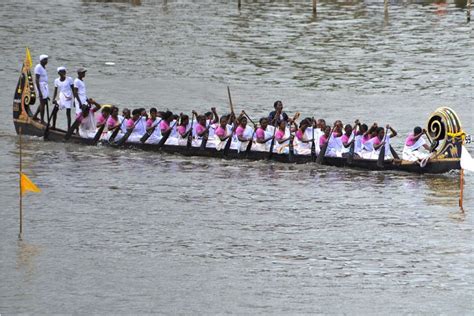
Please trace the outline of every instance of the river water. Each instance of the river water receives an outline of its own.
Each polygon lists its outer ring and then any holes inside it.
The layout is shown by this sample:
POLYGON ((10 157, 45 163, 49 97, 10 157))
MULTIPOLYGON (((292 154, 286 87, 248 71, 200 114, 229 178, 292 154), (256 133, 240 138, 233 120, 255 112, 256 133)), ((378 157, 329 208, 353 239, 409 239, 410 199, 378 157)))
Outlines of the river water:
POLYGON ((466 174, 465 214, 458 209, 459 174, 415 175, 396 172, 372 172, 303 165, 206 159, 44 142, 35 138, 24 139, 24 170, 42 190, 42 194, 29 194, 24 198, 25 238, 18 242, 18 140, 11 121, 12 98, 26 46, 30 46, 35 64, 40 53, 50 54, 49 73, 51 87, 56 67, 63 65, 71 70, 86 65, 88 94, 100 102, 130 107, 149 106, 187 112, 217 107, 220 113, 228 111, 226 85, 230 85, 236 110, 244 109, 256 119, 271 110, 274 100, 282 99, 287 112, 352 122, 356 117, 366 122, 390 123, 401 135, 393 141, 400 152, 405 135, 416 125, 424 125, 431 112, 441 105, 449 105, 457 112, 467 132, 474 132, 472 108, 474 56, 472 33, 462 3, 391 2, 388 17, 383 14, 383 3, 356 1, 319 1, 317 17, 311 16, 311 1, 244 1, 240 13, 235 1, 78 1, 2 0, 0 4, 0 104, 0 313, 82 313, 134 313, 196 314, 237 313, 295 314, 306 313, 341 314, 470 314, 474 309, 473 205, 473 174, 466 174))

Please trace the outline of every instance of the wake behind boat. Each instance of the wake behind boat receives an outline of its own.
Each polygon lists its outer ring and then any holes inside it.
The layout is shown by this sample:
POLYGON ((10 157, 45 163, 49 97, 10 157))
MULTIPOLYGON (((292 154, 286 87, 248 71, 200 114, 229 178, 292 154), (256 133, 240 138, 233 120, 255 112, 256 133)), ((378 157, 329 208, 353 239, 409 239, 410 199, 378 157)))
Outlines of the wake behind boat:
MULTIPOLYGON (((247 142, 239 136, 239 119, 251 120, 244 111, 237 119, 233 113, 232 101, 230 100, 233 118, 229 124, 221 119, 223 137, 218 135, 219 126, 215 121, 217 134, 211 136, 207 134, 203 137, 198 136, 194 123, 194 112, 190 123, 189 117, 182 115, 175 119, 184 127, 182 136, 170 135, 175 126, 167 126, 169 133, 159 133, 153 135, 142 125, 140 132, 137 124, 143 124, 141 112, 134 112, 134 117, 127 121, 128 128, 118 134, 125 120, 121 121, 112 140, 113 131, 104 131, 106 118, 101 127, 97 128, 94 111, 101 109, 99 105, 94 109, 84 106, 84 111, 71 128, 67 131, 50 127, 49 122, 41 122, 34 118, 30 108, 36 101, 35 85, 31 72, 32 62, 28 51, 14 95, 13 108, 13 119, 16 132, 28 135, 42 137, 46 140, 58 142, 69 142, 87 145, 94 145, 98 143, 115 148, 132 148, 150 151, 173 153, 189 156, 199 156, 229 159, 270 160, 285 163, 316 163, 340 167, 359 168, 371 170, 397 170, 418 173, 443 173, 460 168, 460 157, 465 135, 458 117, 454 111, 447 107, 439 107, 428 119, 426 134, 430 143, 428 156, 423 159, 408 160, 400 159, 396 151, 385 141, 388 137, 389 125, 386 131, 382 128, 382 139, 377 150, 372 150, 367 156, 356 154, 353 146, 343 154, 332 154, 327 149, 333 138, 333 129, 327 132, 326 143, 318 141, 320 137, 315 138, 315 125, 307 119, 301 121, 299 126, 308 125, 309 141, 294 139, 302 130, 292 129, 286 120, 275 120, 273 126, 263 121, 253 130, 240 130, 241 135, 247 134, 247 142), (286 139, 280 146, 275 140, 279 122, 282 123, 281 137, 286 139), (78 126, 86 120, 90 120, 87 131, 80 132, 78 126)), ((282 113, 277 111, 274 115, 280 117, 282 113)))

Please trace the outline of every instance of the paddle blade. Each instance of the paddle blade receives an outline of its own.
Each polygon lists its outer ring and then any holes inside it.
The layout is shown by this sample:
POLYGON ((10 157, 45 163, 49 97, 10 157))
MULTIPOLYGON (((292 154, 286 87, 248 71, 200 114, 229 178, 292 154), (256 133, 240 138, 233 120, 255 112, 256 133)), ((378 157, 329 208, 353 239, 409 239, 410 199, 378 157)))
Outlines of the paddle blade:
POLYGON ((75 121, 68 131, 65 136, 65 139, 66 141, 70 139, 75 130, 79 127, 80 123, 81 122, 76 119, 75 121))
POLYGON ((351 144, 348 157, 347 158, 347 163, 350 164, 353 162, 354 155, 355 149, 355 142, 351 144))
POLYGON ((206 133, 205 137, 204 135, 201 141, 200 151, 201 149, 201 151, 206 149, 206 144, 207 146, 208 137, 206 133))
POLYGON ((400 158, 398 154, 392 146, 390 144, 390 150, 392 155, 395 159, 399 160, 400 158))
POLYGON ((154 127, 152 130, 147 132, 140 138, 140 142, 143 143, 145 143, 147 140, 153 133, 155 129, 154 127))
POLYGON ((48 120, 46 128, 43 135, 44 139, 48 139, 49 132, 51 119, 55 116, 58 111, 59 108, 56 106, 55 106, 52 111, 51 116, 48 117, 48 120))
POLYGON ((327 150, 328 144, 326 143, 321 149, 320 153, 317 157, 316 162, 318 164, 323 164, 325 155, 327 150))
POLYGON ((171 130, 170 130, 164 134, 160 140, 157 146, 157 148, 160 148, 165 144, 171 133, 171 130))
POLYGON ((115 145, 120 146, 121 146, 127 141, 131 134, 133 130, 131 129, 129 130, 128 130, 122 138, 116 142, 115 141, 115 145))
POLYGON ((95 135, 93 139, 93 144, 96 144, 99 140, 105 128, 105 124, 106 126, 105 122, 98 130, 95 135))
POLYGON ((378 155, 377 165, 379 168, 383 168, 384 164, 385 152, 385 146, 381 146, 383 147, 380 149, 379 157, 378 155))

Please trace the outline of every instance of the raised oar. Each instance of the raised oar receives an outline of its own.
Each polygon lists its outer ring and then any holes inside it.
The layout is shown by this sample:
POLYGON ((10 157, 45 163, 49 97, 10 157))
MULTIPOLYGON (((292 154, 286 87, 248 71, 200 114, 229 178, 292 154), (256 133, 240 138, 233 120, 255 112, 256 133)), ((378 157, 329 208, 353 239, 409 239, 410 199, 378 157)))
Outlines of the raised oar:
POLYGON ((385 154, 385 142, 387 137, 388 129, 389 128, 386 128, 384 137, 383 142, 384 143, 382 147, 381 146, 380 151, 377 162, 377 165, 379 168, 383 168, 384 164, 385 154))
POLYGON ((316 151, 314 135, 314 125, 315 121, 313 116, 312 121, 312 138, 311 153, 311 157, 313 162, 317 161, 316 160, 316 151))
MULTIPOLYGON (((237 126, 236 122, 234 122, 234 125, 231 133, 229 136, 223 151, 223 155, 226 156, 227 156, 228 153, 231 145, 234 132, 237 126)), ((228 95, 230 108, 231 112, 230 118, 232 118, 233 115, 235 119, 235 114, 232 100, 229 86, 227 86, 228 95)))
POLYGON ((242 111, 242 112, 253 125, 256 126, 256 124, 249 116, 245 111, 242 111))
POLYGON ((229 101, 231 112, 231 113, 235 115, 235 114, 232 101, 231 96, 230 89, 228 85, 227 88, 229 101))
POLYGON ((188 135, 187 136, 187 149, 190 149, 192 145, 192 140, 193 136, 192 134, 193 130, 193 126, 195 114, 195 111, 192 112, 192 117, 190 129, 187 131, 188 135))
POLYGON ((333 138, 333 134, 335 127, 335 125, 331 130, 328 138, 326 143, 325 143, 321 149, 319 154, 316 160, 316 163, 319 164, 323 164, 328 145, 331 138, 332 136, 333 138))
POLYGON ((117 127, 116 126, 114 131, 109 138, 108 142, 111 143, 112 143, 120 131, 122 126, 126 119, 125 117, 124 117, 120 124, 117 127))
POLYGON ((141 143, 145 143, 149 137, 153 134, 156 129, 156 127, 160 124, 162 120, 159 120, 157 123, 152 126, 152 128, 143 135, 140 140, 141 143))
POLYGON ((122 146, 128 139, 138 123, 141 121, 143 116, 140 116, 138 119, 130 129, 128 130, 127 131, 121 139, 114 143, 117 146, 122 146))
POLYGON ((59 108, 59 107, 55 105, 51 114, 48 118, 47 124, 44 132, 43 137, 45 140, 48 139, 49 131, 50 127, 50 123, 53 116, 58 112, 59 108))

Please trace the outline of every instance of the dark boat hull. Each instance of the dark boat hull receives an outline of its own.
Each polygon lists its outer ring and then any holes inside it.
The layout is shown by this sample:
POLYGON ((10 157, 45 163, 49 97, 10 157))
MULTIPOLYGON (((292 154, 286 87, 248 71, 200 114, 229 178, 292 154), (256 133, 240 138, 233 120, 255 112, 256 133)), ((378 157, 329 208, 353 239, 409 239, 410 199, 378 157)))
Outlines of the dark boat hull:
MULTIPOLYGON (((383 167, 377 166, 377 160, 354 159, 349 163, 346 158, 328 157, 324 157, 324 165, 371 170, 397 170, 415 173, 431 173, 435 174, 444 173, 454 169, 460 169, 460 163, 459 158, 430 160, 423 168, 417 163, 399 160, 388 160, 384 161, 383 167)), ((248 153, 230 149, 225 156, 223 151, 218 151, 214 148, 207 148, 202 150, 198 147, 193 147, 166 145, 159 147, 155 144, 125 143, 121 148, 131 148, 147 151, 163 152, 188 156, 196 156, 217 158, 230 159, 263 160, 269 160, 269 152, 264 152, 252 151, 248 153)), ((18 134, 21 126, 22 135, 27 135, 43 137, 46 126, 29 118, 25 120, 14 119, 15 129, 18 134)), ((296 155, 279 154, 275 153, 271 156, 270 160, 283 163, 295 163, 299 164, 308 163, 314 163, 310 155, 296 155)), ((65 131, 50 129, 48 135, 48 140, 56 142, 65 142, 65 131)), ((74 135, 66 142, 88 145, 94 145, 93 140, 82 138, 76 135, 74 135)), ((105 146, 118 147, 107 142, 102 142, 105 146)))

